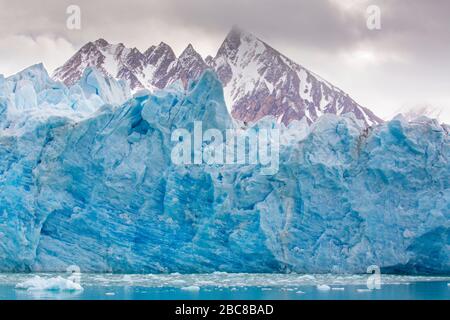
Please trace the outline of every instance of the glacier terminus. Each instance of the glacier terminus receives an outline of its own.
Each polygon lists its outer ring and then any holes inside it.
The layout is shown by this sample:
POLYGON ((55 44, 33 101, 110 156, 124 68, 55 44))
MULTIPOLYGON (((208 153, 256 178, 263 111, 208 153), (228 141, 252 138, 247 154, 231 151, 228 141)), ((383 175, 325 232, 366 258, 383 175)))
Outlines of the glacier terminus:
POLYGON ((164 89, 131 91, 126 82, 109 77, 90 66, 69 86, 51 79, 42 65, 35 65, 9 78, 0 77, 0 270, 7 272, 65 271, 68 266, 77 265, 84 272, 154 273, 209 273, 214 271, 260 273, 364 273, 369 265, 381 266, 382 272, 417 274, 450 274, 450 205, 449 126, 424 117, 409 121, 401 116, 369 126, 352 113, 323 114, 314 122, 294 119, 287 124, 274 115, 269 115, 249 124, 232 118, 226 106, 222 82, 214 71, 206 69, 198 79, 187 84, 174 82, 164 89), (202 122, 203 130, 214 129, 224 133, 228 128, 243 131, 275 128, 280 131, 279 170, 271 175, 261 174, 262 164, 174 164, 171 160, 173 130, 182 128, 192 132, 195 121, 202 122))

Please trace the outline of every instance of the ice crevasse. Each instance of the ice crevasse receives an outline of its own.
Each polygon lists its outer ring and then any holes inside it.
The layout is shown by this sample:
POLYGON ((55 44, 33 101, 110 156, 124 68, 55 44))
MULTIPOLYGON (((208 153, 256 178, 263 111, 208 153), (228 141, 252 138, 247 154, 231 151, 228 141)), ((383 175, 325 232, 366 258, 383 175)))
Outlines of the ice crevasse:
POLYGON ((172 147, 171 134, 176 127, 192 130, 193 121, 202 121, 204 129, 215 128, 223 131, 238 125, 230 118, 224 102, 221 83, 213 72, 207 71, 185 91, 175 85, 155 93, 143 91, 130 98, 125 88, 111 79, 87 76, 72 88, 59 87, 60 92, 45 93, 29 79, 0 79, 0 122, 3 126, 0 136, 0 271, 64 271, 69 265, 78 265, 83 272, 166 273, 239 272, 362 273, 371 265, 380 266, 384 272, 449 274, 450 270, 450 180, 448 127, 426 117, 409 122, 401 117, 367 129, 351 114, 339 116, 325 115, 311 126, 297 121, 286 127, 268 116, 246 130, 262 127, 277 127, 281 132, 279 171, 273 175, 261 175, 261 165, 174 165, 170 158, 172 147), (46 109, 70 107, 73 111, 42 117, 27 115, 29 122, 12 117, 14 108, 30 106, 36 111, 44 104, 46 109), (84 105, 85 116, 81 117, 74 105, 84 105), (22 90, 10 89, 19 82, 22 90), (12 100, 12 93, 23 98, 12 100), (11 132, 10 128, 18 126, 20 130, 11 132))

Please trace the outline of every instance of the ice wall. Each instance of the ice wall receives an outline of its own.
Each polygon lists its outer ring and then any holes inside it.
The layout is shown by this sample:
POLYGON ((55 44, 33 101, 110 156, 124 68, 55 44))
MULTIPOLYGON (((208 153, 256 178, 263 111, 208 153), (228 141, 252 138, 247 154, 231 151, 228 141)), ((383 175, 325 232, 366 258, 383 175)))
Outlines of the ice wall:
MULTIPOLYGON (((172 148, 171 133, 176 128, 192 129, 193 121, 202 121, 204 127, 222 130, 236 127, 225 108, 222 87, 215 74, 207 71, 198 82, 192 84, 186 92, 174 87, 153 94, 143 91, 120 107, 103 109, 82 121, 74 122, 63 117, 47 119, 21 135, 0 135, 0 271, 63 271, 70 265, 78 265, 82 271, 113 272, 257 272, 360 273, 373 263, 390 272, 421 273, 450 273, 449 235, 450 195, 449 141, 447 128, 425 118, 410 123, 401 118, 367 129, 350 114, 341 116, 325 115, 310 127, 303 123, 294 123, 287 128, 268 117, 252 127, 278 127, 281 131, 280 167, 276 175, 261 175, 261 165, 173 165, 170 156, 172 148)), ((81 94, 84 90, 70 89, 81 94)))

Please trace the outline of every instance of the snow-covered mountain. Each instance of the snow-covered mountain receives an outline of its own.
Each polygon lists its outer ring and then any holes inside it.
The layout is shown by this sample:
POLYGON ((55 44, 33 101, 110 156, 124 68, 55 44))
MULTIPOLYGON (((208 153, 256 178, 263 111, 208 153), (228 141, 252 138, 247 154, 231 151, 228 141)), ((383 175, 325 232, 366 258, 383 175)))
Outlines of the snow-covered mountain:
POLYGON ((211 64, 218 74, 225 88, 225 95, 228 105, 232 106, 232 114, 235 118, 247 121, 255 121, 267 115, 273 115, 284 123, 288 123, 295 119, 301 119, 305 116, 308 122, 313 122, 324 113, 331 113, 337 115, 352 112, 360 119, 369 125, 381 123, 381 119, 377 117, 369 110, 360 106, 344 92, 319 77, 305 68, 297 64, 254 36, 235 27, 228 35, 211 64))
POLYGON ((157 46, 152 46, 143 53, 136 48, 127 48, 122 44, 109 44, 105 39, 99 39, 94 42, 90 42, 85 45, 61 67, 56 70, 53 76, 54 79, 61 81, 70 86, 79 79, 87 67, 94 67, 106 76, 112 77, 128 82, 132 90, 147 88, 152 90, 157 89, 161 89, 180 79, 186 86, 189 80, 196 79, 208 68, 203 59, 194 49, 191 44, 186 48, 181 55, 177 58, 170 46, 162 42, 157 46))
POLYGON ((146 59, 145 54, 140 53, 139 50, 127 48, 122 44, 110 44, 102 38, 94 42, 90 42, 85 45, 61 67, 56 70, 53 75, 54 79, 64 82, 66 85, 71 86, 80 79, 84 71, 88 67, 94 67, 105 75, 125 80, 129 83, 131 88, 142 88, 144 87, 137 76, 139 75, 137 71, 142 69, 146 59))
POLYGON ((310 123, 315 121, 322 115, 328 113, 339 115, 352 112, 369 126, 383 122, 368 109, 359 105, 349 95, 290 59, 256 37, 234 26, 214 57, 207 57, 205 61, 190 44, 177 59, 171 47, 162 42, 157 46, 152 46, 142 54, 137 48, 127 48, 122 44, 113 45, 102 39, 87 44, 62 66, 55 71, 53 78, 61 81, 70 86, 80 78, 85 68, 89 66, 96 68, 106 75, 127 81, 132 89, 147 88, 151 90, 161 89, 174 82, 181 80, 185 86, 191 80, 197 79, 205 69, 211 68, 217 73, 223 85, 227 107, 235 119, 247 122, 253 122, 267 115, 275 116, 281 122, 287 124, 294 120, 306 119, 310 123))

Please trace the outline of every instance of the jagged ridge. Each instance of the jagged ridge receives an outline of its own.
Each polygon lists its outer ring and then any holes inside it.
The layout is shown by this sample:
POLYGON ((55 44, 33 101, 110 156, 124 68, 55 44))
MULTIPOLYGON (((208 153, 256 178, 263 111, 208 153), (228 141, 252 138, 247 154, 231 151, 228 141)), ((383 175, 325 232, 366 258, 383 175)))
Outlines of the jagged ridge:
POLYGON ((82 48, 66 63, 55 71, 54 78, 70 85, 77 81, 87 66, 95 67, 106 75, 127 81, 132 89, 147 88, 151 90, 162 89, 174 82, 181 80, 186 87, 189 81, 197 79, 203 71, 210 68, 217 72, 224 87, 227 106, 235 119, 247 122, 254 122, 267 115, 275 116, 280 122, 287 124, 294 120, 306 119, 310 123, 316 121, 321 115, 329 113, 338 115, 351 112, 369 126, 383 122, 368 109, 359 105, 344 92, 288 58, 254 36, 233 26, 214 58, 208 57, 205 62, 190 44, 178 58, 167 44, 163 43, 151 47, 142 54, 135 48, 131 49, 125 48, 122 44, 112 45, 101 39, 87 44, 82 48))

